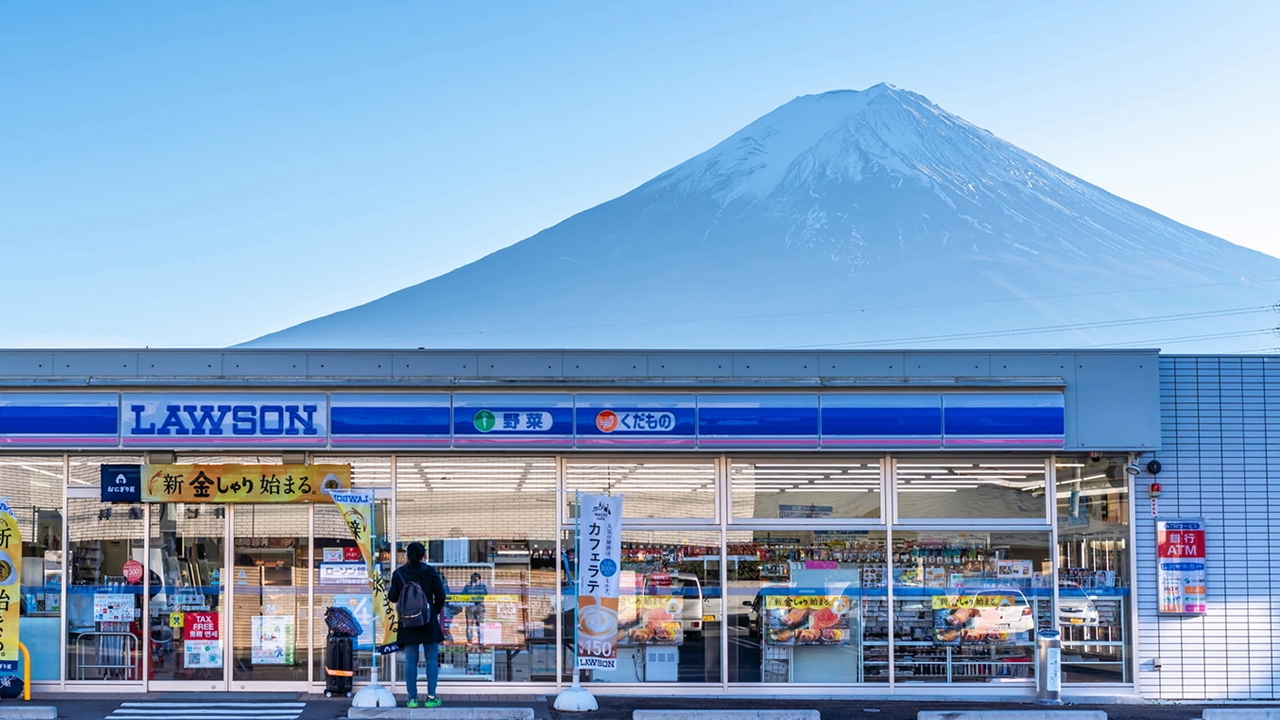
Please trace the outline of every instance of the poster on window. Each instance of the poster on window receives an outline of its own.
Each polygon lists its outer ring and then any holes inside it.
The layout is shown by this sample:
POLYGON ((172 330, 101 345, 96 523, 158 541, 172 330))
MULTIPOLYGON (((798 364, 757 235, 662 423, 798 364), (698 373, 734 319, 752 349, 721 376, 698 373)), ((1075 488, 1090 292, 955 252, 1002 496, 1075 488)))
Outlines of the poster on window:
POLYGON ((578 578, 576 664, 579 669, 615 670, 617 665, 617 654, 622 500, 621 496, 578 495, 579 513, 577 544, 578 578))
POLYGON ((1160 614, 1185 615, 1201 615, 1206 613, 1206 560, 1205 525, 1203 519, 1165 519, 1156 521, 1157 540, 1158 586, 1160 590, 1159 610, 1160 614))
POLYGON ((255 665, 294 665, 294 620, 293 616, 270 615, 268 616, 252 616, 251 621, 251 663, 255 665))
POLYGON ((221 668, 223 664, 223 656, 220 638, 219 615, 215 612, 188 612, 183 614, 182 626, 183 630, 184 668, 221 668))
POLYGON ((851 637, 849 616, 852 606, 850 597, 842 595, 777 595, 771 594, 764 597, 763 608, 763 634, 767 644, 779 646, 832 645, 848 646, 851 637))
POLYGON ((619 621, 618 646, 654 645, 680 645, 683 640, 682 621, 684 603, 682 597, 666 594, 643 595, 634 594, 622 596, 619 601, 619 621))
POLYGON ((990 644, 1003 644, 1029 641, 1029 633, 1034 627, 1034 617, 1031 607, 1020 594, 975 594, 959 595, 935 595, 932 599, 933 625, 933 644, 941 646, 956 646, 973 643, 990 644))

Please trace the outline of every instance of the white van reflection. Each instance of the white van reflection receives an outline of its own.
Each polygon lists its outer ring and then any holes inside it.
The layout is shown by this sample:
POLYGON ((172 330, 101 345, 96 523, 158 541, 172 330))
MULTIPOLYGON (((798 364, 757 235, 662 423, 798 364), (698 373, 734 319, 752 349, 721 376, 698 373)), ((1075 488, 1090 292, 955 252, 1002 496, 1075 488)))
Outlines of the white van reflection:
POLYGON ((1099 612, 1095 603, 1085 590, 1076 582, 1067 580, 1059 580, 1059 623, 1063 625, 1088 626, 1092 627, 1100 625, 1100 619, 1099 612))

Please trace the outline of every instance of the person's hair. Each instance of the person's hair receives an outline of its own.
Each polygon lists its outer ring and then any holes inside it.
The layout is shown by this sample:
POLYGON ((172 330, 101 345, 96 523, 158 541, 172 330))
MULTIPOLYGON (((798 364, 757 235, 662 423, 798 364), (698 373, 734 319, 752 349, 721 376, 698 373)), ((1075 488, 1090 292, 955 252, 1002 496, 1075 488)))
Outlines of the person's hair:
POLYGON ((410 543, 406 549, 406 555, 408 563, 412 566, 417 567, 421 566, 426 555, 426 549, 422 543, 414 541, 410 543))
POLYGON ((481 577, 480 573, 476 572, 474 572, 471 577, 471 581, 476 581, 481 579, 481 577))

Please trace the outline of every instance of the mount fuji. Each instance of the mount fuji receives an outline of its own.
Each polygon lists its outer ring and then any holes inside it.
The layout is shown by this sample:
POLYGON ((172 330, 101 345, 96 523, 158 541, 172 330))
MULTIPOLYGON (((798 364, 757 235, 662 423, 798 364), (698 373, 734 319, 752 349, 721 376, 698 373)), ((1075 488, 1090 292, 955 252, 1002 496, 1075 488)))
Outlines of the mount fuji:
POLYGON ((1114 196, 942 109, 921 95, 884 84, 861 91, 836 91, 796 98, 710 149, 621 196, 457 270, 362 305, 246 342, 247 347, 605 348, 1160 347, 1170 352, 1223 352, 1271 345, 1280 259, 1242 248, 1114 196))

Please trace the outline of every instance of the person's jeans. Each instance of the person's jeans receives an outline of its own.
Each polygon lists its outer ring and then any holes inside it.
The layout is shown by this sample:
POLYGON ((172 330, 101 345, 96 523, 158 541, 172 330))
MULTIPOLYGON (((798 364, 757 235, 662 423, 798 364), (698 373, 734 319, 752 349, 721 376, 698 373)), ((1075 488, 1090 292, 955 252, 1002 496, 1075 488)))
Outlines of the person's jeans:
POLYGON ((419 653, 421 647, 425 653, 424 661, 428 685, 428 696, 433 698, 436 694, 439 672, 438 659, 439 643, 425 643, 421 645, 413 644, 405 647, 405 668, 407 689, 409 698, 417 698, 418 671, 419 653))

